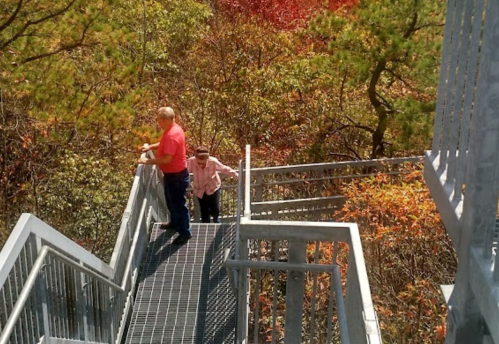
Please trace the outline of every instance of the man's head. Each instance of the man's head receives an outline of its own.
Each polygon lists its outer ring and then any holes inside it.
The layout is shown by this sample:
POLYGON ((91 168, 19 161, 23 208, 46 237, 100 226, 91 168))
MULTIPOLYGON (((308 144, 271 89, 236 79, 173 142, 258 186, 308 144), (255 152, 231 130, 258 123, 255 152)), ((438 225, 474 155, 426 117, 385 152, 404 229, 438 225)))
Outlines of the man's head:
POLYGON ((204 168, 209 157, 209 151, 207 147, 201 146, 197 148, 196 147, 195 153, 196 163, 200 166, 204 168))
POLYGON ((158 109, 157 114, 157 122, 162 129, 166 131, 167 130, 172 126, 175 121, 175 114, 172 108, 170 107, 162 107, 158 109))

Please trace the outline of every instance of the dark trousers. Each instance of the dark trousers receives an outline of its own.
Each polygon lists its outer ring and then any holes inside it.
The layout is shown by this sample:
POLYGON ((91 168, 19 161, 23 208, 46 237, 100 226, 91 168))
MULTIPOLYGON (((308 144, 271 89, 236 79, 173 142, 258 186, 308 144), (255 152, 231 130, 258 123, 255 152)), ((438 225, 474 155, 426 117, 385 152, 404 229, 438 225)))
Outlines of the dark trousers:
POLYGON ((189 185, 189 172, 186 168, 185 170, 177 173, 164 173, 164 190, 166 203, 171 215, 171 225, 177 229, 180 236, 184 237, 188 237, 191 235, 190 228, 190 216, 186 198, 186 191, 189 185))
POLYGON ((197 197, 200 205, 201 215, 201 223, 210 223, 210 215, 213 219, 213 223, 219 223, 220 203, 220 188, 213 193, 214 194, 208 195, 204 193, 202 198, 197 197))

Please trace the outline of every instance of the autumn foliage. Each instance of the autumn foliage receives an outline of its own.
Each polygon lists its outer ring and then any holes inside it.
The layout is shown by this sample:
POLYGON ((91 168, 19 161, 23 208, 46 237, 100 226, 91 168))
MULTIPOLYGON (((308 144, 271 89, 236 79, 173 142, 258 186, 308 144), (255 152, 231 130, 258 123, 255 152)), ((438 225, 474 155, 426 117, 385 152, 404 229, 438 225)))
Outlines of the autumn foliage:
POLYGON ((394 181, 385 174, 380 174, 345 186, 344 191, 347 197, 347 201, 340 213, 344 221, 358 222, 361 233, 364 253, 367 266, 373 301, 376 306, 383 337, 385 343, 444 343, 446 309, 439 285, 452 283, 457 263, 453 248, 423 179, 421 170, 408 167, 407 172, 400 180, 394 181))
POLYGON ((307 26, 311 17, 326 10, 335 11, 339 9, 348 10, 356 4, 359 0, 220 0, 219 2, 224 11, 230 14, 243 14, 249 16, 255 16, 273 24, 282 29, 293 29, 307 26))

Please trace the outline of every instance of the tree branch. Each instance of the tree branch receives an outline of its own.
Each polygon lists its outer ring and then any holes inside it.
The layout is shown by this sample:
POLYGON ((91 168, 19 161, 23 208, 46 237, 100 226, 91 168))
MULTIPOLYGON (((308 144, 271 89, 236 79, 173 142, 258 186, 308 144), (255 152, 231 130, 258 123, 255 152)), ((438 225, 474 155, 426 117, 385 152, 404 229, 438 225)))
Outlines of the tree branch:
POLYGON ((19 0, 19 1, 15 10, 12 15, 8 18, 6 22, 0 25, 0 32, 1 32, 5 29, 12 24, 12 23, 16 18, 20 11, 23 5, 23 0, 19 0))
POLYGON ((78 47, 91 46, 96 44, 83 44, 91 24, 94 22, 98 15, 88 22, 85 26, 82 32, 80 39, 76 42, 72 43, 73 44, 64 45, 55 50, 37 55, 32 56, 27 58, 22 61, 22 64, 25 64, 29 62, 57 54, 64 51, 70 51, 78 47))
POLYGON ((0 50, 4 49, 15 41, 24 34, 24 33, 30 26, 39 24, 43 22, 54 18, 64 13, 71 8, 76 1, 77 0, 71 0, 67 5, 59 10, 49 14, 46 16, 34 21, 28 20, 21 29, 8 40, 1 44, 0 46, 0 50))

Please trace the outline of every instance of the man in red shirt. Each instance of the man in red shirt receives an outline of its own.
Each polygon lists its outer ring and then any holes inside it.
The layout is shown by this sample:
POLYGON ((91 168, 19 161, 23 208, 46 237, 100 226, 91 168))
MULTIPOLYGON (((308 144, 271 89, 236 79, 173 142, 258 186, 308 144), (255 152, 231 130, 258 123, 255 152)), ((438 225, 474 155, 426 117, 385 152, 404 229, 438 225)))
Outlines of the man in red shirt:
POLYGON ((175 122, 175 115, 172 107, 160 107, 157 112, 157 122, 164 132, 160 142, 147 146, 142 147, 142 152, 146 152, 152 149, 157 149, 156 158, 153 159, 143 158, 138 159, 138 164, 151 164, 158 165, 164 175, 164 190, 166 202, 171 215, 171 220, 169 224, 161 226, 165 229, 176 229, 180 235, 172 242, 178 245, 185 244, 191 238, 190 223, 190 215, 186 200, 186 193, 189 183, 189 172, 187 168, 185 137, 183 129, 175 122))
POLYGON ((196 149, 195 156, 188 159, 187 164, 189 170, 193 175, 194 179, 193 188, 194 193, 199 202, 201 211, 201 223, 210 223, 210 216, 213 217, 213 222, 218 223, 220 210, 220 193, 221 181, 218 173, 223 173, 237 179, 239 174, 231 168, 223 164, 217 159, 209 155, 209 150, 205 147, 201 146, 196 149))

